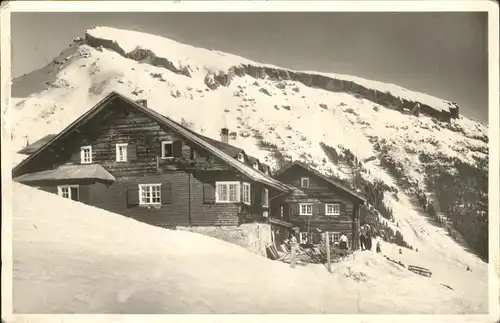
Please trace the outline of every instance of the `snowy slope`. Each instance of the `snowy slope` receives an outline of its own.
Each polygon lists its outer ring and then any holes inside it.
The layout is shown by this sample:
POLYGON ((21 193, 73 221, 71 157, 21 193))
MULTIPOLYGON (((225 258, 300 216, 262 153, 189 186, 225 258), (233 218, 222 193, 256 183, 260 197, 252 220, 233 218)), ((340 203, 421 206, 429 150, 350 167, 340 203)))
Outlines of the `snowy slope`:
POLYGON ((143 224, 130 219, 19 184, 14 184, 13 247, 13 309, 15 313, 132 313, 139 314, 170 313, 433 313, 485 313, 486 305, 473 291, 477 284, 466 290, 457 285, 453 291, 440 284, 445 277, 428 279, 400 268, 375 253, 358 253, 355 260, 335 265, 331 275, 320 264, 290 269, 287 264, 266 259, 235 245, 195 233, 167 230, 143 224), (53 212, 56 204, 58 212, 53 212))
MULTIPOLYGON (((204 83, 208 73, 226 71, 237 64, 252 64, 258 66, 269 66, 232 55, 193 47, 155 36, 107 28, 95 28, 87 33, 111 49, 89 45, 79 39, 46 67, 15 81, 15 85, 33 90, 29 96, 21 97, 13 112, 13 142, 15 150, 50 133, 57 133, 113 90, 137 99, 147 98, 149 107, 180 122, 190 123, 193 129, 205 135, 216 138, 221 127, 226 126, 237 135, 230 142, 276 168, 275 151, 288 158, 303 160, 326 174, 335 174, 341 178, 350 179, 350 171, 340 164, 332 162, 319 144, 324 143, 342 153, 341 147, 348 148, 361 162, 375 156, 374 160, 363 162, 363 177, 370 181, 379 180, 399 190, 398 199, 386 193, 385 203, 393 209, 395 218, 406 241, 419 250, 418 255, 406 249, 403 255, 417 265, 426 266, 435 273, 436 281, 441 279, 456 289, 455 293, 467 293, 474 304, 463 308, 486 308, 487 265, 448 237, 442 229, 429 223, 422 211, 411 203, 410 193, 406 193, 382 165, 380 155, 381 146, 415 189, 425 190, 426 173, 419 157, 423 154, 432 157, 437 165, 448 158, 456 158, 475 167, 488 158, 487 126, 461 117, 448 123, 423 115, 419 117, 402 113, 346 93, 333 92, 307 86, 301 82, 254 77, 247 75, 233 77, 230 83, 212 90, 204 83), (147 57, 141 59, 124 57, 135 50, 136 45, 155 53, 155 57, 168 58, 168 68, 153 66, 147 57), (275 146, 274 152, 263 148, 262 141, 268 146, 275 146), (467 266, 473 268, 472 272, 464 271, 467 266), (474 282, 474 289, 467 286, 474 282)), ((347 76, 335 75, 346 80, 353 80, 370 88, 397 93, 409 100, 423 102, 439 110, 444 110, 449 102, 387 84, 347 76)), ((381 277, 391 286, 397 283, 391 278, 381 277)), ((372 261, 378 264, 381 260, 369 258, 368 262, 372 261)), ((14 162, 19 162, 23 156, 17 155, 14 162)), ((386 250, 393 250, 393 246, 387 245, 386 250)), ((366 305, 365 310, 376 306, 366 305)), ((426 297, 432 298, 430 291, 426 297)))

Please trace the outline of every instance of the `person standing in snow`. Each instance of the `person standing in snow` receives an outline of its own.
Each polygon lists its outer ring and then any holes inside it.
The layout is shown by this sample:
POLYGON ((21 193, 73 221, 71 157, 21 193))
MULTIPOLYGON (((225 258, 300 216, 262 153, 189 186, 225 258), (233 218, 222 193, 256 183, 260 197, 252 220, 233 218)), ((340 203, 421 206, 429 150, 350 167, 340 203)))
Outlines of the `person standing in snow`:
POLYGON ((365 233, 364 224, 360 229, 360 238, 359 236, 360 242, 361 250, 365 250, 366 248, 366 244, 365 233))
POLYGON ((366 248, 371 251, 372 247, 372 242, 370 226, 367 224, 366 226, 365 241, 366 248))
POLYGON ((379 253, 381 252, 381 248, 380 241, 377 241, 376 248, 376 252, 379 253))
POLYGON ((339 239, 339 248, 342 250, 348 250, 348 240, 347 236, 343 233, 342 233, 339 239))
POLYGON ((291 268, 295 268, 296 262, 297 253, 298 249, 298 243, 296 238, 294 234, 290 237, 290 241, 291 257, 290 266, 291 268))

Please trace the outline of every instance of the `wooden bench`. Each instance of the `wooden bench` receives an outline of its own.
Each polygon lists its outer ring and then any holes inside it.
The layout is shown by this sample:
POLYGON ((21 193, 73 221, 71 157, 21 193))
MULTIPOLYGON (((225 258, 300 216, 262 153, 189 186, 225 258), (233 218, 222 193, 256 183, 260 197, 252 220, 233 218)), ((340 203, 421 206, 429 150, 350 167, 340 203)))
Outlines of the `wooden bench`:
POLYGON ((417 266, 411 265, 409 265, 407 269, 415 273, 423 276, 430 277, 432 276, 432 272, 429 270, 425 268, 417 266))

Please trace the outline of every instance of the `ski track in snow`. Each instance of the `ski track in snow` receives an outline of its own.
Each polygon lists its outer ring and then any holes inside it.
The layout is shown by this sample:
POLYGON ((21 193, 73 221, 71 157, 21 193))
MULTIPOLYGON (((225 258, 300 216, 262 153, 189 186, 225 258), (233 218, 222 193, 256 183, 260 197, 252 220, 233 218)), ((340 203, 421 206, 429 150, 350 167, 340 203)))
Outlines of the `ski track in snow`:
MULTIPOLYGON (((100 51, 86 45, 80 46, 74 55, 58 68, 56 85, 17 103, 12 113, 13 144, 15 150, 50 133, 57 133, 113 90, 136 99, 147 98, 149 107, 177 121, 186 120, 193 123, 193 130, 217 139, 219 129, 225 126, 238 135, 231 143, 275 168, 270 153, 257 145, 256 135, 273 144, 290 157, 316 164, 319 171, 332 172, 349 180, 348 172, 329 161, 319 144, 323 142, 334 148, 340 146, 348 148, 361 160, 378 155, 369 139, 375 137, 391 145, 390 155, 402 165, 409 178, 423 187, 425 175, 417 156, 421 152, 457 157, 474 165, 473 155, 483 157, 484 153, 468 150, 469 146, 483 148, 488 145, 470 136, 487 134, 487 128, 465 118, 451 121, 468 136, 448 129, 426 116, 417 117, 406 115, 344 93, 335 93, 308 87, 299 82, 285 81, 285 89, 278 89, 275 81, 247 76, 234 78, 229 86, 210 91, 203 82, 207 71, 223 70, 248 60, 232 55, 200 49, 166 40, 159 43, 155 37, 123 37, 113 30, 97 28, 92 34, 114 39, 127 51, 133 50, 138 43, 170 59, 178 66, 190 66, 192 78, 176 74, 165 69, 127 59, 112 51, 104 49, 100 51), (272 96, 261 93, 265 88, 272 96)), ((358 286, 337 277, 322 276, 324 269, 299 268, 284 279, 279 277, 284 266, 258 258, 252 258, 243 250, 203 240, 204 252, 199 258, 193 257, 178 244, 191 243, 192 236, 181 236, 177 231, 158 238, 166 243, 174 255, 161 252, 134 238, 134 245, 118 251, 109 243, 98 252, 82 243, 67 249, 57 243, 53 244, 49 233, 34 235, 51 253, 37 254, 26 231, 32 220, 44 227, 40 220, 16 211, 15 221, 21 224, 18 250, 29 253, 29 258, 15 260, 25 273, 18 277, 19 296, 28 293, 32 280, 38 281, 40 296, 50 286, 55 290, 47 300, 47 310, 56 310, 61 302, 72 295, 68 288, 83 288, 72 292, 84 295, 67 310, 72 311, 89 308, 95 311, 116 309, 121 312, 129 301, 136 305, 140 298, 157 300, 142 306, 156 306, 164 312, 167 299, 175 310, 197 312, 227 311, 246 312, 249 304, 238 300, 247 297, 257 300, 252 310, 270 311, 269 298, 274 298, 272 311, 305 311, 331 308, 331 303, 318 299, 305 300, 297 295, 298 284, 307 277, 311 294, 320 292, 335 298, 336 292, 325 289, 325 284, 316 282, 317 276, 349 289, 358 286), (202 288, 202 278, 210 275, 226 280, 222 284, 237 284, 240 289, 220 289, 220 285, 202 288), (189 287, 198 287, 198 300, 171 297, 177 293, 189 297, 189 287), (93 289, 93 278, 111 279, 99 292, 93 289), (284 301, 274 297, 275 291, 261 292, 277 284, 286 297, 284 301), (35 269, 52 263, 46 277, 37 278, 35 269), (229 266, 236 270, 244 269, 238 276, 227 277, 222 269, 229 266), (63 269, 67 262, 61 254, 75 262, 71 266, 78 272, 70 274, 63 269), (235 300, 233 306, 209 303, 218 298, 235 300), (126 260, 125 255, 137 257, 140 268, 126 260), (240 268, 233 264, 236 258, 247 262, 240 268), (266 278, 253 276, 256 271, 263 272, 269 273, 266 278), (118 295, 113 294, 117 287, 129 286, 118 295), (68 282, 73 274, 78 279, 74 287, 68 282), (97 303, 93 299, 108 298, 110 303, 97 303), (94 271, 98 277, 88 277, 85 273, 94 271), (288 302, 300 302, 290 310, 288 302), (169 281, 167 274, 182 279, 169 281), (159 268, 145 273, 143 267, 159 268), (209 265, 215 256, 221 262, 209 265), (165 280, 159 286, 155 282, 156 278, 165 280)), ((375 273, 364 289, 381 291, 373 300, 362 299, 357 308, 347 301, 334 308, 355 312, 387 310, 413 311, 409 300, 415 300, 424 312, 445 310, 456 311, 484 311, 486 307, 487 265, 455 243, 441 229, 429 224, 420 210, 414 208, 406 194, 399 192, 399 201, 387 196, 386 201, 392 208, 401 231, 408 242, 419 249, 418 253, 405 249, 403 255, 399 255, 395 247, 387 244, 382 246, 392 257, 430 268, 434 273, 431 283, 415 275, 389 270, 385 260, 373 255, 359 257, 355 263, 367 261, 375 273), (456 288, 454 293, 435 287, 441 281, 456 288), (441 294, 448 294, 459 303, 449 303, 441 294), (408 286, 414 286, 418 291, 416 296, 407 291, 408 286), (394 275, 404 277, 404 283, 397 282, 394 275), (391 298, 399 288, 401 293, 398 299, 391 298), (444 305, 434 310, 433 304, 444 305), (470 265, 472 272, 464 271, 470 265)), ((85 234, 83 241, 99 241, 104 233, 113 237, 116 245, 127 244, 125 237, 140 235, 124 235, 105 226, 94 234, 75 230, 62 238, 76 241, 79 234, 85 234)), ((369 172, 365 177, 397 187, 393 179, 376 160, 363 164, 369 172)), ((434 102, 439 107, 442 100, 378 82, 360 81, 375 87, 387 86, 393 91, 403 91, 404 95, 434 102)), ((144 230, 149 237, 150 231, 127 221, 122 223, 136 230, 144 230)), ((91 220, 82 215, 78 220, 80 226, 91 225, 91 220)), ((32 303, 23 303, 26 309, 37 306, 35 296, 32 303)), ((76 207, 58 199, 53 203, 61 203, 71 209, 76 207)), ((19 163, 23 156, 15 153, 13 163, 19 163)), ((54 221, 52 229, 62 231, 54 221)), ((18 203, 19 210, 28 207, 18 203)), ((35 198, 40 194, 29 191, 35 198)))

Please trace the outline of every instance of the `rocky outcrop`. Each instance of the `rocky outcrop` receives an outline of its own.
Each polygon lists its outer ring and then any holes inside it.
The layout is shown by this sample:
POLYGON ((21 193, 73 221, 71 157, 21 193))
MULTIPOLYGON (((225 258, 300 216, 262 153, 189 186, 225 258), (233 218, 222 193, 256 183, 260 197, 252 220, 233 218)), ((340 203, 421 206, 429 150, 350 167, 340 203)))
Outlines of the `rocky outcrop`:
MULTIPOLYGON (((241 64, 236 66, 232 66, 228 71, 220 71, 216 73, 210 73, 206 75, 204 82, 210 89, 214 90, 221 86, 229 86, 234 76, 242 77, 248 75, 258 79, 268 78, 277 81, 287 80, 299 82, 309 87, 318 88, 333 92, 342 92, 349 93, 360 99, 365 99, 386 107, 414 114, 425 114, 447 122, 459 117, 459 108, 457 104, 453 102, 448 102, 448 107, 443 109, 431 107, 423 102, 419 102, 400 97, 389 92, 383 92, 376 89, 368 88, 355 82, 318 74, 305 72, 298 72, 276 67, 262 66, 258 66, 254 64, 241 64), (418 103, 418 110, 414 108, 418 103)), ((188 67, 177 68, 171 61, 164 57, 159 57, 149 49, 137 48, 127 54, 116 42, 109 40, 97 38, 87 33, 85 37, 86 44, 96 48, 105 48, 115 51, 124 57, 156 66, 165 68, 175 73, 191 77, 188 67)))
POLYGON ((409 111, 410 114, 416 112, 415 106, 418 104, 418 114, 424 114, 435 117, 440 120, 449 122, 453 118, 459 118, 459 108, 457 104, 453 102, 449 102, 449 107, 448 111, 438 110, 422 102, 418 102, 409 100, 396 96, 389 92, 382 92, 375 89, 370 89, 351 81, 343 80, 317 74, 290 71, 285 69, 266 67, 261 67, 248 64, 243 64, 237 67, 231 69, 238 72, 234 74, 238 76, 248 75, 260 79, 268 77, 277 81, 282 80, 288 80, 300 82, 309 87, 319 88, 333 92, 346 92, 355 95, 356 97, 366 99, 383 106, 390 107, 403 111, 409 111))
POLYGON ((130 52, 126 53, 119 45, 119 44, 113 41, 94 37, 88 33, 85 36, 85 40, 88 45, 95 48, 105 48, 114 51, 124 57, 140 62, 147 63, 151 65, 164 68, 174 73, 191 77, 191 74, 188 68, 186 67, 177 68, 171 61, 166 58, 157 56, 155 53, 148 49, 138 47, 130 52))

